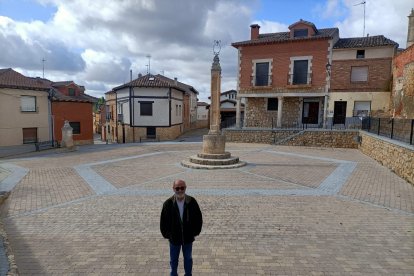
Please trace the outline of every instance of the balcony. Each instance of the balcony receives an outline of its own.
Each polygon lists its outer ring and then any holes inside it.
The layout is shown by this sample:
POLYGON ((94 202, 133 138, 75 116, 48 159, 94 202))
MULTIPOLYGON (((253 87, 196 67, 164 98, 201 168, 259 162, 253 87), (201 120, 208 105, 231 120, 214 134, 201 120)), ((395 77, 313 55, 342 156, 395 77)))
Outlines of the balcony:
POLYGON ((302 87, 303 86, 307 87, 312 85, 312 73, 306 73, 304 74, 288 74, 287 77, 287 85, 296 87, 298 86, 302 87))
POLYGON ((251 82, 252 86, 257 87, 270 87, 272 82, 272 75, 255 75, 251 76, 251 82))

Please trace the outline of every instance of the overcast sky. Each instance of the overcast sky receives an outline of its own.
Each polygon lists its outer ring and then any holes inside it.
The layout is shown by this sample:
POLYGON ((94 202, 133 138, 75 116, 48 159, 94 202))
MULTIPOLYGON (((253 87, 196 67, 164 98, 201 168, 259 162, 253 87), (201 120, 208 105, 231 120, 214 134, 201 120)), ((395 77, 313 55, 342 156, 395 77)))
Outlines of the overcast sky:
MULTIPOLYGON (((220 60, 222 69, 222 91, 236 89, 237 71, 237 51, 229 45, 233 42, 249 39, 250 33, 249 24, 256 23, 261 25, 260 32, 285 32, 289 25, 301 19, 313 22, 317 28, 339 27, 341 37, 355 37, 363 35, 364 5, 357 5, 361 0, 301 0, 289 1, 257 0, 57 0, 0 0, 0 68, 12 68, 28 76, 42 76, 42 59, 44 59, 45 77, 53 81, 73 80, 80 85, 85 85, 88 94, 99 97, 112 88, 129 81, 131 69, 135 79, 139 73, 146 74, 149 69, 152 74, 162 74, 170 78, 177 77, 180 81, 193 86, 200 92, 199 99, 206 101, 210 92, 210 71, 213 58, 213 40, 221 40, 220 60)), ((384 35, 400 44, 401 49, 406 47, 408 16, 414 6, 413 0, 366 0, 365 11, 365 35, 384 35)))

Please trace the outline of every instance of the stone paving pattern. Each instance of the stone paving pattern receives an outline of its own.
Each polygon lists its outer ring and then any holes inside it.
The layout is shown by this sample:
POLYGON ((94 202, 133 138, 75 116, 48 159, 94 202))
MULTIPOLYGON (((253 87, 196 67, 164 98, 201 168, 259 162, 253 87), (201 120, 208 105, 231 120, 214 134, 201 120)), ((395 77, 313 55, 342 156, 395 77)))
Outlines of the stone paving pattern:
MULTIPOLYGON (((211 171, 197 170, 180 167, 179 162, 202 149, 199 143, 159 143, 119 147, 81 147, 79 151, 63 154, 51 154, 40 157, 5 160, 30 171, 16 186, 0 211, 21 275, 124 275, 168 275, 169 269, 168 243, 159 233, 159 217, 163 201, 171 194, 171 182, 177 178, 184 178, 189 186, 188 193, 196 197, 203 212, 204 224, 202 233, 196 240, 193 251, 194 263, 194 275, 414 275, 414 187, 356 149, 326 149, 246 144, 227 144, 227 150, 250 164, 240 169, 211 171), (350 175, 338 175, 347 179, 338 194, 327 195, 317 186, 332 175, 336 176, 341 162, 351 162, 357 164, 350 175), (98 195, 73 168, 80 165, 89 166, 113 186, 115 190, 98 195), (314 191, 302 197, 296 193, 281 195, 282 191, 314 191)), ((179 273, 183 274, 182 263, 180 259, 179 273)))

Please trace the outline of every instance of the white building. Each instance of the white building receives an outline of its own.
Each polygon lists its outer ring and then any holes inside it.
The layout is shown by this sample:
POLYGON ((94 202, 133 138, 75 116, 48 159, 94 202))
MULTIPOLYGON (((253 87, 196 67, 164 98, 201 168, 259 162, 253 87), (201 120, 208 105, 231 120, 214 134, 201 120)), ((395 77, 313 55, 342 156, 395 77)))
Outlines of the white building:
POLYGON ((116 94, 116 104, 118 123, 118 142, 133 142, 138 141, 143 138, 156 138, 162 140, 167 140, 174 139, 191 127, 191 123, 196 122, 197 114, 196 116, 197 108, 196 101, 198 92, 193 87, 168 78, 161 75, 152 75, 148 74, 123 85, 114 88, 113 90, 116 94))

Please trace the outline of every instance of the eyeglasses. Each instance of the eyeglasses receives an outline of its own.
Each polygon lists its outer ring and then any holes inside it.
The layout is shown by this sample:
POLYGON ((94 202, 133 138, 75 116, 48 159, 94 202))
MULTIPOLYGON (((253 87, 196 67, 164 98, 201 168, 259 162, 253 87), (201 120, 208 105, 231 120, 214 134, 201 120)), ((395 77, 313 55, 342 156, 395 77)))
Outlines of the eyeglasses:
POLYGON ((174 187, 175 191, 181 191, 179 190, 183 191, 187 188, 184 186, 180 186, 182 187, 176 187, 175 188, 174 187))

